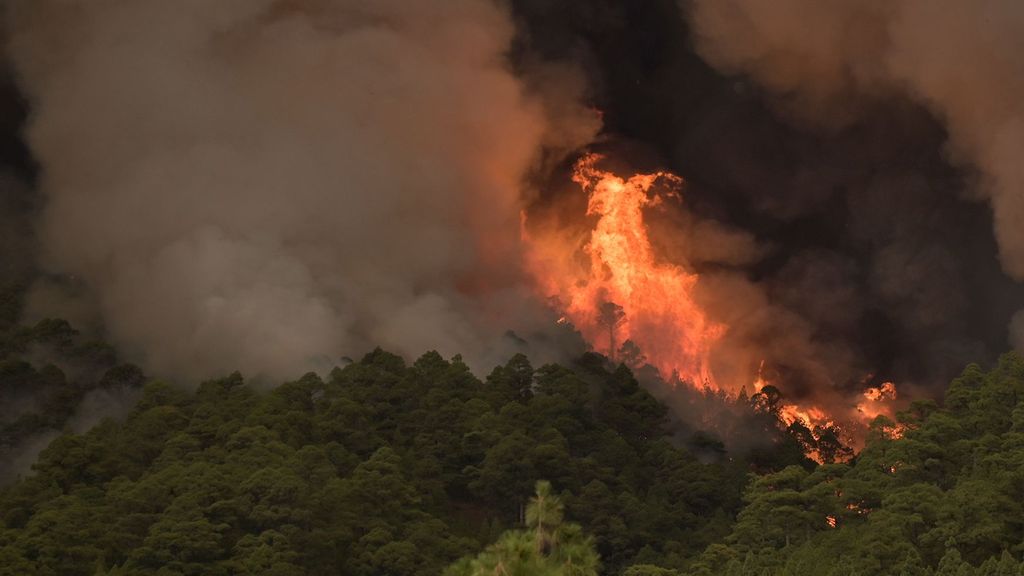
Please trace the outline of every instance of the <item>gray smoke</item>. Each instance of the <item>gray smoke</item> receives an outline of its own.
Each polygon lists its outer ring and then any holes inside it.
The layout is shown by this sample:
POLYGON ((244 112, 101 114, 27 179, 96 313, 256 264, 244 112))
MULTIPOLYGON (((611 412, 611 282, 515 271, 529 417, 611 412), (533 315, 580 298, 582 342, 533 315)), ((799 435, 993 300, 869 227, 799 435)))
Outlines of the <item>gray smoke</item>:
POLYGON ((106 329, 119 350, 154 374, 198 378, 237 369, 274 379, 333 364, 340 355, 360 353, 377 345, 415 357, 428 348, 489 362, 505 329, 530 327, 541 312, 519 284, 517 242, 523 178, 545 148, 569 149, 586 142, 597 129, 597 119, 578 105, 582 84, 577 75, 544 70, 525 82, 508 70, 505 55, 515 31, 507 13, 491 0, 220 0, 14 0, 10 16, 11 53, 33 110, 27 137, 40 166, 47 203, 40 227, 44 266, 81 279, 98 305, 106 329))

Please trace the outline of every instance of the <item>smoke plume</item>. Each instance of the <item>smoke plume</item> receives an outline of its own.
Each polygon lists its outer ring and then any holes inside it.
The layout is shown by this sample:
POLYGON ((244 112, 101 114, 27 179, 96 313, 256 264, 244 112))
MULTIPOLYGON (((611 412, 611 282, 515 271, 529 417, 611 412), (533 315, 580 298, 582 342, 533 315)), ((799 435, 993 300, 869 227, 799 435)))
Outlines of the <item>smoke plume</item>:
MULTIPOLYGON (((733 392, 757 379, 782 387, 786 401, 842 412, 853 410, 865 388, 895 380, 902 398, 920 385, 936 392, 968 361, 988 362, 1007 345, 1006 324, 1024 297, 1024 242, 1016 224, 1021 206, 1021 12, 1015 3, 1004 2, 673 0, 434 0, 421 2, 340 0, 12 0, 9 49, 30 108, 27 138, 42 172, 38 186, 46 201, 35 232, 43 273, 28 298, 28 317, 96 318, 121 353, 153 374, 194 379, 238 369, 276 381, 379 345, 411 357, 433 348, 485 368, 525 341, 501 335, 510 328, 531 343, 530 358, 542 363, 561 333, 521 274, 520 225, 578 242, 589 232, 585 194, 570 179, 571 166, 582 154, 602 153, 620 176, 669 170, 685 179, 680 202, 645 211, 656 255, 700 277, 692 296, 712 321, 728 327, 709 356, 716 379, 733 392)), ((1017 319, 1014 342, 1024 342, 1024 320, 1017 319)))
POLYGON ((539 313, 518 287, 518 228, 523 179, 544 149, 555 152, 580 145, 594 134, 598 120, 578 105, 583 85, 578 75, 545 68, 524 80, 511 72, 506 58, 515 30, 508 13, 490 0, 381 1, 259 0, 72 0, 19 0, 12 3, 10 45, 22 85, 33 105, 27 139, 42 168, 41 187, 48 200, 39 230, 45 267, 80 278, 98 303, 108 335, 125 354, 159 376, 204 377, 239 368, 278 380, 378 345, 414 356, 428 349, 480 359, 501 343, 500 333, 539 313))
MULTIPOLYGON (((616 161, 607 167, 624 176, 667 169, 685 178, 681 206, 648 212, 651 238, 660 256, 700 274, 697 297, 712 319, 729 326, 712 356, 715 377, 734 390, 761 375, 781 389, 786 399, 840 413, 855 409, 865 389, 895 380, 901 399, 927 394, 935 397, 966 362, 989 362, 1007 346, 1006 322, 1024 301, 1022 286, 1009 278, 1005 242, 993 232, 991 208, 978 197, 996 194, 981 162, 961 146, 948 112, 906 79, 925 70, 904 59, 905 72, 888 71, 894 56, 888 27, 900 3, 707 1, 513 0, 525 46, 547 58, 577 60, 588 73, 605 120, 601 143, 592 149, 616 161)), ((529 208, 530 221, 572 233, 571 215, 585 211, 565 188, 566 174, 555 175, 545 188, 550 193, 529 208)), ((964 61, 986 56, 967 49, 951 58, 930 55, 931 74, 957 77, 964 61)), ((1011 83, 961 88, 978 102, 1015 88, 1011 83)), ((926 20, 903 25, 937 41, 964 42, 934 29, 926 20)), ((1007 22, 999 37, 1011 41, 1021 24, 1007 22)), ((993 139, 992 127, 976 127, 980 139, 993 139)), ((993 67, 981 61, 971 74, 989 74, 993 67)), ((1013 49, 997 51, 1012 59, 1013 49)))
MULTIPOLYGON (((753 0, 695 0, 689 12, 698 50, 710 63, 727 73, 749 75, 776 96, 776 104, 791 117, 833 127, 848 124, 867 108, 899 95, 922 103, 942 120, 948 132, 947 156, 955 163, 977 171, 972 191, 990 202, 1002 266, 1015 279, 1024 280, 1024 232, 1019 224, 1024 216, 1024 166, 1019 162, 1024 149, 1024 41, 1024 4, 1010 0, 988 0, 975 2, 914 0, 855 2, 819 2, 800 0, 766 3, 753 0)), ((901 266, 899 255, 892 254, 889 261, 895 268, 901 266)))

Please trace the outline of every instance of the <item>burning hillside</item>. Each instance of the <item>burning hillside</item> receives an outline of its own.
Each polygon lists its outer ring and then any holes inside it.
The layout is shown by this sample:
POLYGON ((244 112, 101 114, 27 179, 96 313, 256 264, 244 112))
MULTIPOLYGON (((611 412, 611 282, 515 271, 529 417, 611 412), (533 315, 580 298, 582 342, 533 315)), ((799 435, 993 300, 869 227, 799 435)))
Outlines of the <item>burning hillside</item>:
MULTIPOLYGON (((701 277, 687 261, 675 261, 657 252, 646 216, 652 211, 676 211, 683 207, 683 179, 666 171, 623 177, 601 168, 605 158, 592 152, 576 161, 571 178, 586 199, 586 213, 561 218, 562 225, 543 221, 535 225, 524 211, 522 237, 525 244, 526 266, 540 295, 597 350, 612 359, 637 367, 646 363, 656 368, 665 381, 737 395, 752 389, 753 394, 775 394, 790 388, 783 379, 766 375, 764 358, 759 362, 755 379, 718 377, 712 359, 730 325, 712 316, 698 300, 696 289, 701 277)), ((863 391, 854 390, 849 400, 828 397, 836 393, 831 382, 819 382, 810 398, 768 399, 786 425, 800 424, 809 430, 842 429, 847 439, 857 442, 866 424, 879 415, 892 416, 895 386, 888 382, 874 389, 864 378, 863 391), (821 397, 829 401, 818 406, 821 397)))
POLYGON ((588 196, 587 219, 593 222, 593 229, 583 245, 554 232, 525 232, 528 268, 543 295, 553 298, 554 305, 597 349, 614 359, 635 344, 664 376, 674 375, 692 385, 717 387, 710 365, 710 349, 727 328, 710 320, 695 300, 693 290, 700 277, 679 264, 666 261, 655 254, 644 219, 645 209, 656 209, 667 201, 677 201, 682 179, 669 173, 640 174, 624 178, 598 168, 601 157, 591 153, 576 163, 573 179, 588 196))
POLYGON ((483 371, 521 351, 537 362, 561 361, 580 351, 581 340, 552 324, 550 307, 594 349, 633 366, 651 364, 666 380, 734 395, 779 392, 778 409, 786 421, 816 427, 869 420, 911 397, 931 396, 967 362, 989 360, 1024 334, 1023 289, 1024 249, 1013 215, 1019 213, 1020 87, 1015 34, 991 25, 982 9, 945 4, 933 13, 904 0, 889 8, 796 0, 777 10, 799 17, 773 18, 750 0, 672 2, 484 0, 385 2, 290 0, 179 5, 160 0, 12 0, 6 14, 7 56, 24 115, 24 187, 39 198, 3 204, 4 260, 27 290, 24 318, 68 317, 85 332, 100 335, 149 373, 185 380, 213 377, 242 367, 266 382, 331 367, 378 345, 412 358, 431 348, 483 371), (953 60, 931 56, 953 45, 961 47, 953 60), (937 25, 907 28, 926 12, 937 25), (825 33, 809 35, 791 26, 813 26, 825 33))
POLYGON ((1024 332, 1024 0, 0 0, 0 573, 79 576, 124 574, 565 575, 1021 575, 1024 366, 1024 332))

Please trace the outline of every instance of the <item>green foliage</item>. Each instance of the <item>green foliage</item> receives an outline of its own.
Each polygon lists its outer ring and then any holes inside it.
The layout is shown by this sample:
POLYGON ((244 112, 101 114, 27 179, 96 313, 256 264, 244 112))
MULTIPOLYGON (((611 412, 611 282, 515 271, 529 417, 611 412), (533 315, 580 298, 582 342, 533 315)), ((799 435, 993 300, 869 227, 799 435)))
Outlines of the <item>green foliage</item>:
POLYGON ((777 391, 768 387, 749 398, 731 399, 706 391, 699 401, 742 413, 743 431, 768 439, 748 454, 730 453, 720 439, 702 431, 670 432, 667 408, 644 389, 624 365, 609 371, 606 359, 589 353, 572 366, 534 366, 520 354, 480 382, 460 359, 428 353, 411 363, 379 349, 322 379, 314 373, 265 391, 252 388, 238 373, 185 390, 146 379, 136 367, 117 363, 108 347, 85 342, 64 322, 50 320, 33 327, 8 327, 0 349, 0 391, 8 400, 29 392, 39 407, 1 424, 0 450, 41 431, 63 430, 86 394, 136 389, 138 401, 124 420, 104 419, 83 434, 61 433, 43 450, 31 474, 0 490, 0 574, 81 575, 339 574, 357 576, 403 576, 495 574, 599 574, 633 576, 829 576, 1020 575, 1024 542, 1024 359, 1008 354, 989 373, 971 365, 949 386, 944 403, 917 401, 894 422, 881 418, 873 423, 865 449, 848 461, 833 429, 779 428, 777 391), (804 457, 802 448, 841 462, 815 466, 804 457), (88 376, 69 379, 60 365, 75 360, 88 376), (58 360, 48 365, 33 361, 30 350, 58 360))
POLYGON ((1017 574, 1021 567, 1017 560, 1024 551, 1024 416, 1024 359, 1009 353, 988 374, 972 364, 950 385, 943 408, 931 402, 917 402, 897 418, 904 432, 898 438, 889 432, 897 424, 881 418, 874 423, 866 448, 848 464, 821 465, 812 472, 797 466, 753 478, 744 497, 746 503, 724 545, 712 545, 692 567, 692 574, 731 574, 817 576, 827 566, 836 574, 926 575, 931 574, 1017 574))
POLYGON ((551 484, 545 481, 537 481, 536 494, 527 507, 526 518, 527 529, 506 532, 477 556, 463 558, 445 570, 445 576, 489 576, 495 574, 506 574, 510 576, 597 576, 600 563, 591 538, 585 537, 578 525, 563 523, 564 508, 559 498, 551 493, 551 484))
MULTIPOLYGON (((462 361, 429 353, 410 364, 380 349, 322 379, 313 373, 261 393, 236 374, 204 383, 190 393, 157 381, 143 386, 135 409, 122 421, 106 420, 82 435, 62 434, 41 455, 32 475, 0 491, 2 563, 18 573, 75 575, 112 574, 340 574, 361 576, 436 575, 458 558, 497 541, 498 551, 542 550, 544 558, 577 563, 584 575, 600 553, 605 574, 617 574, 637 560, 680 570, 708 544, 723 536, 738 508, 747 466, 741 459, 703 463, 669 438, 666 407, 652 398, 625 368, 610 372, 592 357, 573 368, 551 365, 534 369, 524 356, 516 356, 481 383, 462 361), (593 540, 563 520, 563 514, 592 527, 593 540), (505 532, 525 519, 528 531, 505 532), (547 477, 560 493, 537 483, 547 477)), ((138 374, 123 366, 105 376, 108 382, 134 381, 138 374)), ((55 324, 44 331, 58 342, 63 330, 55 324)))

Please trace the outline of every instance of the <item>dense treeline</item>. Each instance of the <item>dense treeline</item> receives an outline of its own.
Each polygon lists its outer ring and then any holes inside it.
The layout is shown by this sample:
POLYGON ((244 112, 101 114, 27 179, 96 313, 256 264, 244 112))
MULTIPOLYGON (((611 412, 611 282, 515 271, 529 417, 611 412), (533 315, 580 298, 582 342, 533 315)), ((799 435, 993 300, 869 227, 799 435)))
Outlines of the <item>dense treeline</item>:
MULTIPOLYGON (((42 453, 31 474, 0 491, 0 574, 80 575, 129 574, 219 574, 472 575, 492 572, 499 561, 508 574, 744 575, 1017 574, 1024 545, 1024 406, 1024 361, 1010 354, 989 374, 972 365, 950 387, 944 406, 919 401, 895 423, 877 420, 865 450, 850 461, 817 466, 802 456, 807 430, 780 430, 771 393, 738 401, 749 425, 765 442, 732 454, 706 432, 680 434, 663 404, 653 398, 624 366, 611 370, 602 356, 586 355, 571 367, 548 365, 536 369, 518 355, 480 382, 458 357, 448 360, 429 352, 411 365, 380 349, 322 379, 313 373, 265 392, 249 385, 237 374, 187 390, 150 381, 126 418, 107 418, 83 434, 63 433, 42 453)), ((26 342, 65 341, 65 354, 82 347, 63 323, 44 323, 22 334, 26 342)), ((97 380, 127 387, 142 377, 135 368, 114 363, 97 380)), ((8 362, 30 363, 8 343, 8 362)))
MULTIPOLYGON (((448 563, 493 541, 502 531, 519 524, 537 479, 548 479, 562 495, 568 516, 588 528, 609 574, 640 561, 681 568, 705 547, 725 536, 739 507, 749 465, 741 459, 718 458, 705 464, 670 438, 665 407, 640 387, 628 369, 606 371, 603 357, 588 355, 573 369, 549 364, 535 371, 524 356, 516 356, 481 383, 458 357, 449 362, 431 352, 410 366, 397 356, 379 350, 321 380, 314 373, 261 394, 236 375, 203 384, 190 394, 157 381, 146 385, 136 409, 122 421, 107 419, 83 435, 62 435, 43 452, 32 474, 0 495, 2 518, 0 573, 14 574, 272 574, 438 574, 448 563)), ((776 457, 761 450, 757 458, 778 460, 779 466, 806 462, 790 441, 779 441, 776 457)))

